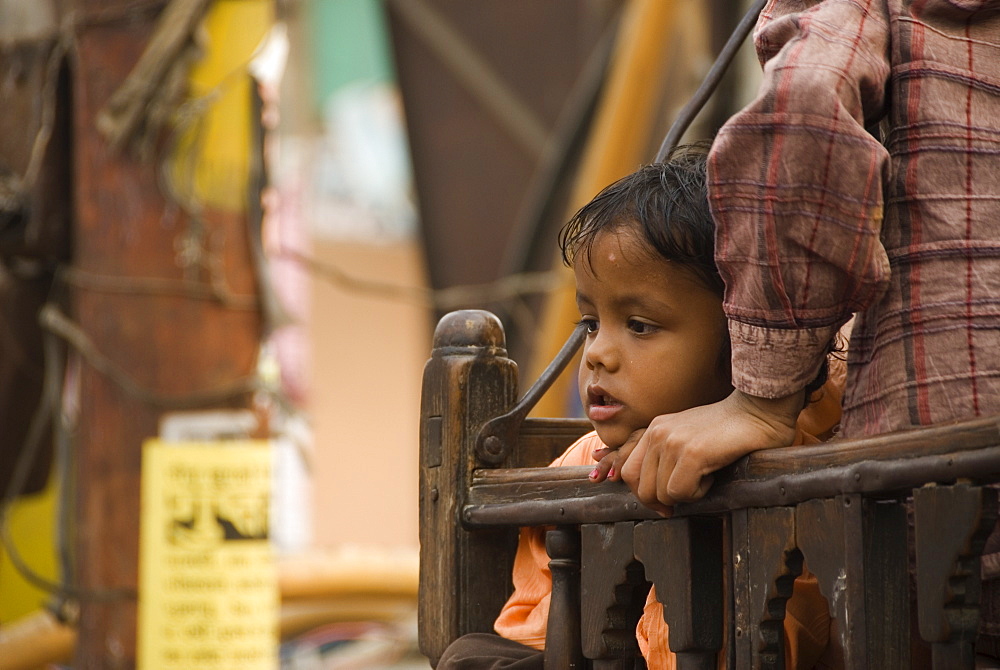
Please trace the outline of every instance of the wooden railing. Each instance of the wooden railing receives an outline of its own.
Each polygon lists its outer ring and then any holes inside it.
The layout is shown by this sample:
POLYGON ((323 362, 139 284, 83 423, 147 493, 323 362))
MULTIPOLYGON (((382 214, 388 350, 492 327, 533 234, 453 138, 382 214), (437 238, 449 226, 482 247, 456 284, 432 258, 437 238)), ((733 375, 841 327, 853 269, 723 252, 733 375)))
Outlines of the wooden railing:
MULTIPOLYGON (((731 669, 783 668, 782 621, 793 583, 805 560, 828 601, 847 669, 911 668, 911 591, 915 592, 916 621, 936 669, 972 668, 979 609, 979 555, 997 517, 997 493, 989 484, 1000 481, 1000 427, 994 418, 880 436, 755 453, 718 473, 710 494, 696 503, 678 505, 668 520, 643 507, 621 482, 591 483, 587 467, 544 468, 590 426, 583 420, 525 418, 525 403, 517 403, 517 366, 506 357, 502 324, 487 312, 465 311, 449 314, 440 321, 424 376, 421 418, 420 509, 421 572, 419 621, 421 649, 434 664, 450 641, 468 632, 488 632, 509 592, 512 560, 518 526, 552 525, 547 541, 554 581, 545 659, 547 668, 642 668, 633 633, 650 582, 662 596, 671 645, 682 670, 717 668, 718 660, 731 669)), ((528 396, 542 392, 572 353, 572 341, 528 396)))

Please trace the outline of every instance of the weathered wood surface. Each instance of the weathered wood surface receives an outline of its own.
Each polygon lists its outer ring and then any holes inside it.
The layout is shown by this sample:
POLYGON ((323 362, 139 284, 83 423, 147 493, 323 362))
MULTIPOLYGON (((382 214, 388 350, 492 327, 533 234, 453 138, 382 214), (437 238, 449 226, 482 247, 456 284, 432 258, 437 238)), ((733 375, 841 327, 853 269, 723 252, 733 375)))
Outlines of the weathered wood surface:
MULTIPOLYGON (((847 440, 754 453, 718 473, 714 487, 703 500, 675 506, 675 516, 721 512, 755 506, 789 505, 812 499, 851 493, 892 497, 929 482, 947 483, 959 479, 982 482, 1000 480, 1000 432, 995 417, 860 440, 847 440)), ((507 524, 514 517, 534 525, 558 523, 608 522, 657 518, 656 514, 643 507, 622 483, 606 482, 597 485, 589 481, 590 466, 541 469, 485 469, 475 471, 462 521, 470 527, 507 524)))
POLYGON ((997 519, 997 490, 992 488, 974 487, 961 484, 948 487, 925 487, 914 491, 913 504, 919 628, 921 637, 932 644, 932 656, 934 669, 971 667, 975 653, 973 645, 976 637, 979 620, 980 588, 980 556, 985 542, 997 519))
POLYGON ((517 385, 517 366, 506 357, 504 334, 498 319, 484 311, 457 312, 441 320, 434 335, 434 354, 425 367, 420 424, 421 441, 419 489, 420 527, 420 593, 418 610, 421 651, 435 663, 450 641, 466 633, 491 631, 493 620, 508 594, 514 538, 514 531, 503 529, 477 533, 465 533, 458 522, 476 464, 474 445, 479 428, 486 420, 506 411, 514 403, 517 385))
POLYGON ((745 601, 749 607, 750 638, 753 670, 784 670, 783 624, 786 601, 792 595, 794 579, 802 573, 802 556, 795 544, 795 509, 788 507, 756 508, 748 510, 748 533, 740 544, 749 564, 749 594, 745 601))
POLYGON ((582 647, 580 622, 581 616, 580 581, 581 564, 580 551, 580 533, 578 527, 564 526, 549 531, 546 535, 546 550, 551 559, 549 566, 551 571, 552 587, 548 619, 544 663, 545 670, 581 670, 585 667, 582 647))
POLYGON ((581 527, 581 598, 588 606, 581 611, 581 630, 583 650, 586 657, 601 662, 601 669, 632 669, 640 656, 635 634, 636 626, 642 613, 649 587, 642 565, 634 559, 634 523, 622 522, 611 524, 586 524, 581 527))
POLYGON ((678 670, 715 670, 717 655, 723 644, 723 585, 722 524, 719 518, 696 517, 646 522, 636 525, 634 554, 644 565, 647 578, 654 584, 657 596, 664 609, 664 617, 670 628, 669 648, 677 655, 678 670))
MULTIPOLYGON (((490 374, 461 374, 442 385, 439 367, 445 359, 490 367, 508 365, 489 327, 487 354, 439 342, 425 378, 422 478, 422 563, 423 579, 429 577, 421 602, 421 644, 441 647, 462 633, 488 629, 510 589, 508 556, 496 538, 521 526, 553 526, 549 539, 553 588, 546 667, 633 668, 645 665, 633 644, 634 627, 648 583, 656 583, 681 670, 724 667, 728 670, 782 669, 785 664, 783 637, 785 604, 805 566, 815 575, 832 617, 831 639, 852 670, 912 668, 931 655, 934 668, 972 668, 979 599, 979 558, 987 532, 997 519, 997 490, 984 485, 1000 481, 1000 436, 997 419, 988 418, 862 440, 843 441, 755 453, 717 474, 716 484, 703 501, 675 506, 673 518, 666 519, 641 505, 622 482, 591 483, 589 467, 503 467, 547 463, 589 428, 584 421, 525 418, 516 443, 501 445, 502 467, 487 467, 474 447, 476 426, 468 411, 483 404, 490 374), (914 499, 917 604, 911 603, 908 502, 914 499), (919 613, 920 628, 931 649, 912 636, 911 612, 919 613), (436 509, 423 507, 428 491, 436 496, 436 509), (488 588, 495 589, 493 611, 486 607, 488 588), (577 559, 576 526, 581 542, 577 559)), ((516 378, 502 390, 509 409, 494 408, 493 418, 508 412, 516 394, 516 378)))

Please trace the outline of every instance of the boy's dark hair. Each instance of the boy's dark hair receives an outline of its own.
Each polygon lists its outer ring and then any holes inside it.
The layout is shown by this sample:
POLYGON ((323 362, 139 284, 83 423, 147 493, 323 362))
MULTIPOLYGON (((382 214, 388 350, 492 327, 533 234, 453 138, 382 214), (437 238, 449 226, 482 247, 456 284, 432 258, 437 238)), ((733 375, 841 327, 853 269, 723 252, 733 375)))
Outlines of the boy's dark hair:
MULTIPOLYGON (((665 259, 682 265, 702 280, 704 285, 723 299, 725 286, 716 266, 714 256, 715 227, 707 199, 706 161, 710 143, 699 142, 680 146, 671 151, 663 163, 649 164, 609 185, 576 213, 560 230, 558 239, 564 263, 571 266, 583 252, 585 262, 590 262, 590 252, 595 239, 599 233, 627 225, 638 226, 646 242, 665 259)), ((805 404, 815 400, 812 395, 826 383, 829 362, 825 359, 819 374, 805 389, 805 404)), ((724 345, 719 358, 720 368, 729 372, 730 345, 727 331, 724 345)), ((832 342, 830 352, 839 350, 832 342)))
POLYGON ((578 211, 559 232, 559 244, 564 262, 571 266, 582 252, 588 264, 592 246, 598 234, 625 225, 637 225, 649 246, 667 260, 683 265, 704 282, 707 287, 722 297, 724 285, 714 262, 714 239, 715 227, 707 201, 706 162, 709 144, 704 142, 676 147, 663 162, 647 165, 606 187, 592 200, 578 211))

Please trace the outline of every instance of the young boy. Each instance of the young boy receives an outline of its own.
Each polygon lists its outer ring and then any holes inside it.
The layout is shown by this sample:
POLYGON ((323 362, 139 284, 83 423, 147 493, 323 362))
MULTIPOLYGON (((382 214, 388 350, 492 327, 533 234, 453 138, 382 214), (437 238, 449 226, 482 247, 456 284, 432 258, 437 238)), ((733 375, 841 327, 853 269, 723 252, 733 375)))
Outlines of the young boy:
MULTIPOLYGON (((579 370, 579 393, 585 412, 596 430, 573 444, 552 466, 593 464, 624 445, 657 416, 719 401, 731 393, 727 323, 722 308, 723 284, 713 261, 714 228, 707 201, 705 177, 705 146, 677 149, 664 164, 649 165, 609 186, 578 212, 559 234, 564 261, 574 269, 581 320, 588 328, 579 370)), ((521 533, 513 571, 514 591, 494 625, 501 638, 487 635, 465 635, 446 650, 437 668, 541 668, 548 609, 551 581, 542 528, 525 528, 521 533)), ((787 668, 812 668, 827 646, 829 627, 828 611, 812 577, 798 579, 794 596, 788 601, 785 627, 787 668)), ((649 669, 675 668, 675 658, 669 650, 662 608, 651 591, 636 635, 649 669)), ((831 429, 839 416, 839 394, 833 391, 807 413, 820 431, 831 429)), ((590 477, 600 481, 614 461, 606 457, 590 477)), ((798 442, 811 441, 799 431, 798 442)))

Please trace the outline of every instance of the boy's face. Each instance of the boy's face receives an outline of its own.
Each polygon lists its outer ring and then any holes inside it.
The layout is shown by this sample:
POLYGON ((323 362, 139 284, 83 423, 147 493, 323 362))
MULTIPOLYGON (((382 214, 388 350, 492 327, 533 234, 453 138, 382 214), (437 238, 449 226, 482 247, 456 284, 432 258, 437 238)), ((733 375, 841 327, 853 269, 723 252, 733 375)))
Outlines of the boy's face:
POLYGON ((579 390, 584 409, 602 441, 611 448, 621 447, 633 431, 646 427, 654 417, 718 401, 731 393, 727 361, 720 367, 720 354, 725 341, 726 322, 719 297, 701 283, 690 271, 663 259, 641 241, 636 230, 627 226, 596 235, 589 260, 583 252, 574 261, 578 307, 588 330, 579 371, 579 390))

